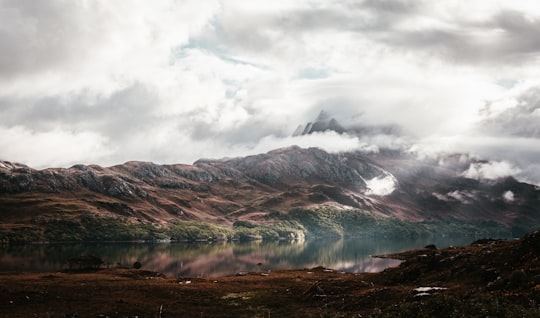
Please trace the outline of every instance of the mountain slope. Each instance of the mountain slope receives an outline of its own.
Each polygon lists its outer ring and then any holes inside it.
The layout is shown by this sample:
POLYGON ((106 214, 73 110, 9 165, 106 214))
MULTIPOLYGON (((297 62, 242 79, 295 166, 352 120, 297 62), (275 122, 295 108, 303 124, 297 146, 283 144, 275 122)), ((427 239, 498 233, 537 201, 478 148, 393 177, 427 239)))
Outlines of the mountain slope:
MULTIPOLYGON (((419 222, 432 222, 457 219, 463 222, 481 222, 492 221, 520 233, 540 225, 540 190, 533 185, 521 183, 510 177, 498 180, 479 180, 464 178, 463 173, 471 162, 448 157, 443 165, 439 161, 419 160, 403 154, 389 151, 371 155, 356 152, 331 154, 317 148, 303 149, 295 146, 249 157, 217 160, 200 160, 191 165, 160 165, 144 162, 131 162, 111 167, 77 165, 67 169, 52 169, 38 170, 16 163, 0 162, 0 226, 3 230, 40 228, 41 233, 48 233, 50 227, 67 222, 63 228, 78 225, 81 220, 101 219, 100 228, 112 219, 141 227, 166 228, 186 222, 201 222, 229 229, 239 222, 248 222, 265 226, 280 222, 290 228, 309 232, 301 218, 283 218, 291 211, 326 206, 335 209, 355 209, 374 217, 419 222)), ((57 233, 58 238, 67 237, 57 233)))

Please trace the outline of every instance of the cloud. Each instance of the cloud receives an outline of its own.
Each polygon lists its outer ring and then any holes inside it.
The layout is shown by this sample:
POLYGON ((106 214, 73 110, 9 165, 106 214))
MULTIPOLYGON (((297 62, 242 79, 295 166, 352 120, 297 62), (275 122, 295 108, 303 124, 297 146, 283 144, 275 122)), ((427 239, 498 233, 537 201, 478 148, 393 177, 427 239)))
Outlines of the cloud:
MULTIPOLYGON (((0 80, 0 129, 9 139, 2 137, 2 159, 34 164, 40 167, 71 164, 75 162, 109 164, 132 160, 146 160, 161 163, 192 162, 200 158, 246 155, 291 145, 316 146, 335 152, 350 150, 375 151, 382 147, 413 150, 419 154, 443 152, 466 152, 481 158, 508 163, 522 180, 540 183, 540 138, 536 119, 540 116, 537 72, 538 66, 540 6, 528 1, 413 1, 409 0, 355 1, 195 1, 92 1, 74 0, 28 1, 0 0, 0 80), (358 136, 326 133, 291 138, 296 126, 313 120, 323 108, 342 124, 357 129, 358 136), (55 155, 38 141, 61 150, 55 155)), ((489 175, 495 167, 481 166, 469 171, 471 175, 489 175)))
POLYGON ((478 129, 488 134, 498 136, 512 136, 528 138, 540 138, 540 87, 533 87, 522 93, 519 96, 511 97, 493 102, 488 102, 483 110, 486 118, 480 123, 478 129), (502 104, 506 106, 501 109, 497 109, 498 104, 502 104))
POLYGON ((507 191, 505 191, 502 196, 503 200, 507 202, 513 202, 515 200, 515 196, 513 192, 509 190, 507 191))
POLYGON ((4 125, 17 125, 22 122, 33 130, 38 131, 48 131, 60 126, 69 129, 78 130, 82 129, 89 130, 97 130, 111 138, 124 138, 134 130, 140 130, 152 125, 153 117, 153 109, 148 106, 158 102, 158 97, 150 90, 142 84, 135 83, 131 86, 119 90, 108 96, 95 96, 91 94, 83 93, 64 96, 51 96, 35 100, 29 99, 16 100, 12 99, 0 99, 0 105, 4 105, 0 110, 4 125))
POLYGON ((469 200, 470 197, 474 197, 474 195, 468 192, 455 190, 446 194, 447 197, 458 201, 464 204, 468 204, 472 203, 471 200, 469 200))
POLYGON ((537 184, 540 184, 540 175, 538 158, 540 158, 540 139, 536 138, 508 137, 471 137, 469 141, 464 137, 462 142, 454 145, 454 149, 458 149, 461 151, 467 151, 476 155, 477 157, 497 162, 500 161, 508 163, 515 168, 509 174, 521 181, 537 184))
MULTIPOLYGON (((401 19, 396 19, 378 32, 372 35, 378 40, 408 50, 414 50, 427 55, 435 55, 451 61, 465 64, 478 63, 488 65, 498 63, 520 64, 535 61, 540 45, 540 41, 532 40, 538 38, 540 22, 537 18, 538 9, 530 11, 530 7, 524 7, 524 11, 517 10, 507 4, 497 1, 488 4, 481 1, 473 1, 470 6, 462 6, 454 1, 448 1, 443 4, 435 5, 424 2, 413 11, 405 11, 401 19)), ((523 1, 517 1, 522 5, 523 1)))
POLYGON ((175 46, 186 42, 190 34, 206 24, 220 6, 216 2, 208 1, 202 4, 196 1, 162 1, 158 4, 150 4, 145 1, 73 1, 57 0, 42 2, 36 4, 32 1, 13 1, 5 0, 0 3, 0 13, 4 22, 0 31, 0 47, 4 53, 0 59, 0 80, 5 89, 3 93, 23 94, 26 96, 63 94, 79 90, 96 90, 100 93, 108 93, 134 81, 143 79, 156 80, 164 66, 169 65, 171 52, 175 46))
POLYGON ((462 175, 468 178, 479 179, 496 179, 500 178, 514 175, 520 172, 520 169, 507 162, 502 161, 502 162, 475 163, 472 163, 469 168, 462 175))
POLYGON ((455 133, 424 135, 412 140, 409 150, 423 157, 436 157, 441 153, 450 153, 455 152, 468 153, 477 158, 496 162, 499 161, 506 162, 515 167, 512 175, 521 181, 540 184, 540 175, 538 169, 540 154, 540 139, 538 121, 540 102, 539 85, 536 81, 522 82, 517 81, 498 93, 494 94, 484 102, 479 102, 475 105, 484 105, 480 107, 475 107, 476 114, 468 117, 470 121, 465 125, 461 131, 456 130, 455 133))
POLYGON ((326 132, 314 133, 309 135, 290 137, 278 138, 270 136, 262 139, 255 149, 257 152, 261 152, 286 146, 287 145, 294 144, 304 148, 313 147, 319 147, 331 153, 351 151, 358 150, 377 151, 369 145, 360 142, 358 138, 354 136, 342 135, 332 131, 328 131, 326 132))
POLYGON ((108 143, 107 139, 100 135, 90 131, 74 132, 57 129, 45 132, 35 132, 22 127, 5 128, 0 126, 0 148, 3 149, 2 154, 4 160, 8 160, 11 158, 18 158, 19 161, 34 167, 61 167, 70 166, 80 162, 100 162, 114 151, 108 143))
MULTIPOLYGON (((12 77, 25 74, 29 72, 42 72, 72 62, 79 57, 84 57, 86 49, 84 44, 86 36, 92 38, 90 30, 86 29, 86 22, 92 21, 94 17, 84 14, 84 8, 74 1, 52 1, 36 3, 29 1, 1 1, 0 19, 4 22, 0 28, 0 48, 3 53, 0 58, 0 78, 12 77), (66 30, 65 25, 72 26, 66 30), (84 23, 78 23, 81 18, 84 23), (75 38, 74 34, 80 35, 75 38)), ((100 28, 102 23, 95 23, 95 28, 100 28)))
POLYGON ((435 192, 431 194, 436 198, 441 201, 449 202, 453 201, 457 201, 463 204, 469 204, 473 203, 471 199, 474 199, 475 195, 474 193, 466 191, 462 191, 456 190, 443 194, 437 193, 435 192))

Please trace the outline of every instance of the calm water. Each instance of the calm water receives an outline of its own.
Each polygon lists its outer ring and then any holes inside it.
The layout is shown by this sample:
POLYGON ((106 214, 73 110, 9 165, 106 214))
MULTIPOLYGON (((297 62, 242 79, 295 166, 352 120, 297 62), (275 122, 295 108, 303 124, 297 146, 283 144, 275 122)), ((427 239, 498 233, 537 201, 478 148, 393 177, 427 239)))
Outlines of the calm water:
POLYGON ((141 262, 144 269, 162 272, 168 276, 211 277, 230 275, 243 271, 257 271, 277 269, 310 268, 321 266, 349 272, 377 272, 389 267, 398 265, 399 261, 373 258, 369 255, 389 253, 421 247, 434 242, 439 247, 469 244, 472 240, 468 238, 447 240, 417 240, 413 241, 399 240, 330 239, 301 242, 249 242, 245 243, 231 242, 203 243, 172 243, 152 244, 130 243, 76 244, 55 244, 0 247, 0 271, 58 271, 67 268, 67 261, 72 257, 87 254, 98 255, 109 266, 131 266, 137 261, 141 262))

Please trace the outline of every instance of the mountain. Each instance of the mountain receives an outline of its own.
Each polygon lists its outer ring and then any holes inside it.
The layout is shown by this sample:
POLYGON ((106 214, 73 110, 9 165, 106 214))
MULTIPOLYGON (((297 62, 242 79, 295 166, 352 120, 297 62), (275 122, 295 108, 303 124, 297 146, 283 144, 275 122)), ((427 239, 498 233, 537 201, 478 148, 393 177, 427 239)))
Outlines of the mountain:
POLYGON ((294 146, 247 157, 216 160, 200 160, 191 165, 162 165, 146 162, 130 162, 110 167, 78 165, 68 168, 36 170, 22 164, 0 161, 0 241, 55 240, 102 240, 164 238, 190 239, 239 237, 244 239, 333 235, 373 235, 380 233, 395 235, 397 227, 407 235, 431 235, 450 223, 456 226, 451 231, 468 226, 476 232, 480 224, 517 235, 540 226, 540 190, 537 186, 519 182, 511 177, 494 180, 479 180, 466 178, 463 173, 470 165, 477 162, 470 158, 458 155, 423 161, 396 151, 384 151, 374 154, 355 152, 333 154, 317 148, 304 149, 294 146))
POLYGON ((312 122, 308 122, 305 126, 299 125, 295 132, 294 131, 293 136, 303 135, 312 134, 310 133, 329 131, 334 131, 341 134, 347 131, 335 118, 332 118, 330 114, 322 110, 319 114, 317 118, 312 122))
POLYGON ((324 110, 322 110, 316 118, 315 120, 304 125, 299 125, 293 133, 293 136, 309 135, 310 134, 331 131, 341 134, 345 133, 361 137, 364 136, 379 136, 383 135, 390 136, 403 136, 403 130, 400 126, 393 124, 387 124, 371 125, 356 123, 345 125, 342 124, 329 113, 324 110))

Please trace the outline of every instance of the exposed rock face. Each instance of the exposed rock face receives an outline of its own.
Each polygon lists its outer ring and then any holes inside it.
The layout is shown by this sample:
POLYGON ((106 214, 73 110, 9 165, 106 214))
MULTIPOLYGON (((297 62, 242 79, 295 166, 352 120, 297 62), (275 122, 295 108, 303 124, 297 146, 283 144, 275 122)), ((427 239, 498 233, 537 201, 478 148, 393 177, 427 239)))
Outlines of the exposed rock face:
POLYGON ((294 136, 307 135, 315 133, 321 133, 331 131, 340 134, 346 133, 350 135, 355 135, 360 137, 371 136, 379 136, 383 135, 399 137, 400 136, 404 136, 404 132, 402 128, 394 124, 371 125, 355 123, 354 124, 344 125, 334 118, 326 111, 322 110, 314 121, 299 125, 292 135, 294 136))
POLYGON ((131 162, 111 167, 77 165, 67 169, 35 170, 24 165, 8 162, 0 162, 0 222, 24 224, 33 220, 40 214, 70 213, 74 215, 82 213, 111 213, 162 223, 174 220, 194 220, 229 225, 238 220, 265 221, 260 217, 273 211, 285 213, 293 208, 329 205, 346 208, 358 208, 377 214, 409 220, 425 220, 451 218, 480 221, 494 221, 511 226, 527 228, 540 225, 540 191, 537 187, 508 178, 497 180, 481 180, 469 179, 461 176, 471 162, 450 156, 442 163, 435 160, 419 161, 411 157, 393 152, 383 152, 367 156, 358 152, 331 154, 317 148, 289 147, 254 156, 217 160, 200 160, 191 165, 161 165, 145 162, 131 162))
POLYGON ((311 134, 316 132, 333 131, 341 134, 347 131, 336 119, 331 117, 328 113, 323 110, 313 122, 309 122, 304 126, 300 125, 297 129, 293 134, 294 136, 311 134))
POLYGON ((4 161, 0 163, 0 192, 5 193, 14 193, 32 190, 35 186, 35 182, 31 175, 32 170, 27 166, 21 164, 4 161))

